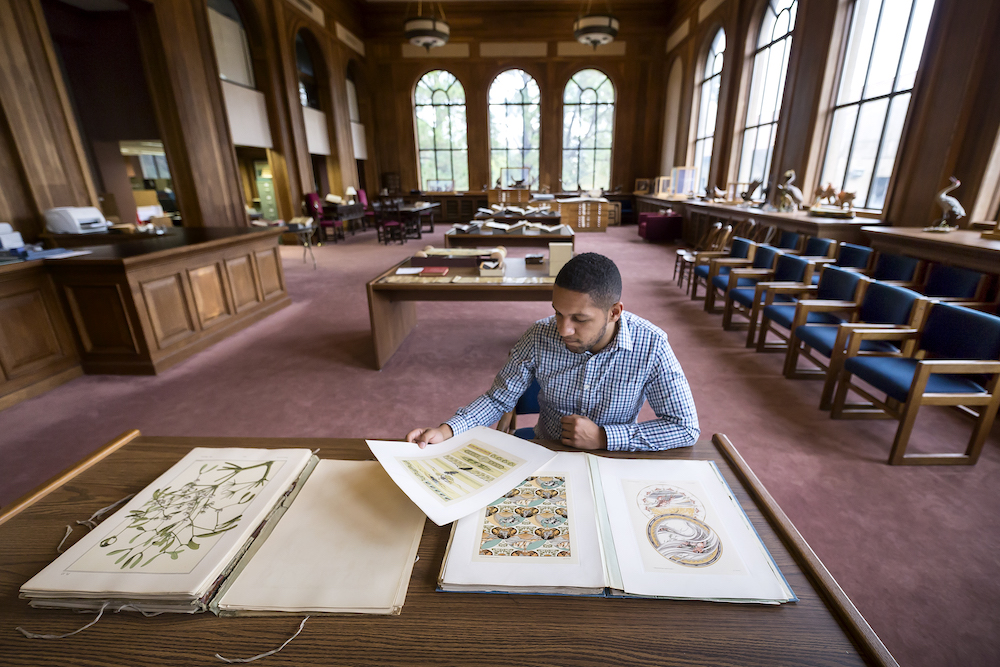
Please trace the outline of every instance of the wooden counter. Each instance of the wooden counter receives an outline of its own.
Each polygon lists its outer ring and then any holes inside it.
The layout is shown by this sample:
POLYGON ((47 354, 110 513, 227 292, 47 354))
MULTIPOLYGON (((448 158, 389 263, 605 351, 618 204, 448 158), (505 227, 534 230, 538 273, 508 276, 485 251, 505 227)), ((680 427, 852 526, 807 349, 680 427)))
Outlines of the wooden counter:
POLYGON ((285 227, 257 229, 207 228, 177 229, 173 235, 89 248, 91 254, 71 258, 45 261, 74 328, 85 373, 155 374, 290 304, 276 242, 285 227))
POLYGON ((80 361, 70 328, 52 281, 42 261, 31 261, 0 266, 0 410, 42 393, 82 374, 80 361))
POLYGON ((982 238, 981 232, 970 230, 957 230, 947 233, 926 232, 919 228, 891 227, 863 227, 862 231, 870 238, 872 246, 880 251, 906 255, 935 262, 940 262, 993 274, 1000 273, 1000 241, 982 238))
POLYGON ((862 227, 880 224, 878 220, 867 218, 840 219, 812 216, 804 212, 785 213, 735 206, 727 206, 701 201, 671 201, 647 195, 637 195, 637 205, 640 212, 671 208, 684 216, 684 240, 688 243, 696 243, 704 228, 719 220, 732 225, 752 217, 759 224, 776 226, 781 230, 866 245, 868 239, 862 231, 862 227))

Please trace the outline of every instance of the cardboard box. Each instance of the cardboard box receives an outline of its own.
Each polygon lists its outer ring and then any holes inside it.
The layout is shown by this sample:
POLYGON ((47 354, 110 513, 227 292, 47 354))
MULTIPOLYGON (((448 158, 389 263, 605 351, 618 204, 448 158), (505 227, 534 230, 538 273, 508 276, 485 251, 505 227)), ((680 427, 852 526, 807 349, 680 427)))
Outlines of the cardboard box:
POLYGON ((549 275, 555 277, 561 269, 573 256, 573 244, 564 242, 553 242, 549 244, 549 275))

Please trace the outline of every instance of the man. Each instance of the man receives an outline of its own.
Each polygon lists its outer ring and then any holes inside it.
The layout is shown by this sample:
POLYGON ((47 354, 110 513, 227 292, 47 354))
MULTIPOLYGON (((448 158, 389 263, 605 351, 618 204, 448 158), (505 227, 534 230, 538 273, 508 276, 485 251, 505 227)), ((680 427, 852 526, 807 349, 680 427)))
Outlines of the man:
POLYGON ((406 439, 421 446, 437 443, 476 426, 493 424, 515 404, 534 379, 538 380, 540 413, 535 430, 535 438, 556 440, 579 449, 648 451, 693 445, 700 433, 696 411, 687 381, 662 329, 623 309, 621 276, 613 260, 595 253, 583 253, 570 260, 559 272, 554 285, 552 303, 555 315, 535 323, 515 345, 507 363, 496 377, 491 389, 439 427, 413 429, 406 439), (640 409, 647 398, 657 418, 640 424, 636 420, 640 409))

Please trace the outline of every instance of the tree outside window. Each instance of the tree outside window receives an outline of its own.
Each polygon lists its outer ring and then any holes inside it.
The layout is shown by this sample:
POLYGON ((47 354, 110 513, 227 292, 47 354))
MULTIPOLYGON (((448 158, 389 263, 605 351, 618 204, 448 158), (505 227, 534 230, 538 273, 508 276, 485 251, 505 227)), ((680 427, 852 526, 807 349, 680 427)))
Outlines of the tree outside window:
POLYGON ((434 70, 421 77, 416 86, 414 96, 416 132, 418 147, 420 180, 422 189, 427 190, 453 189, 457 191, 469 191, 468 150, 466 108, 466 99, 463 86, 452 73, 442 70, 434 70), (446 185, 449 180, 453 182, 450 189, 446 185))
POLYGON ((610 188, 611 178, 611 162, 614 122, 615 93, 614 86, 607 75, 595 69, 585 69, 574 74, 565 87, 563 105, 564 120, 563 129, 562 186, 564 190, 610 188))
MULTIPOLYGON (((512 69, 499 73, 491 85, 488 93, 490 134, 490 164, 491 182, 495 183, 502 178, 501 169, 506 168, 524 168, 528 170, 527 186, 537 182, 539 175, 540 141, 540 89, 534 78, 522 70, 512 69)), ((509 187, 512 183, 501 183, 502 187, 509 187)))

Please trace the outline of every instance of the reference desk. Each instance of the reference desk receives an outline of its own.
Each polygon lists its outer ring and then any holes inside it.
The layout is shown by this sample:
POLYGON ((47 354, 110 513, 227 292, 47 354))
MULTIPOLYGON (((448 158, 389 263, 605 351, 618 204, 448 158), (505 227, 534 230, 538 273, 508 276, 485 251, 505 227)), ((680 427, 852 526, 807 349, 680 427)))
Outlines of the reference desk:
POLYGON ((554 242, 568 242, 575 245, 575 232, 564 226, 558 233, 543 233, 539 231, 531 231, 511 234, 507 233, 465 233, 455 229, 448 230, 444 236, 445 248, 465 248, 492 247, 500 245, 507 247, 535 247, 548 248, 548 244, 554 242))
MULTIPOLYGON (((426 522, 401 616, 313 616, 289 645, 259 665, 625 665, 896 665, 890 654, 725 436, 717 435, 712 440, 646 457, 714 459, 800 601, 779 606, 682 601, 435 592, 436 582, 451 528, 426 522)), ((20 586, 54 559, 66 525, 145 487, 194 447, 316 448, 321 459, 373 459, 363 439, 145 437, 132 430, 6 509, 0 517, 0 617, 2 662, 6 665, 116 665, 207 666, 223 664, 213 656, 246 657, 276 648, 295 632, 303 616, 219 618, 210 614, 145 617, 133 612, 106 613, 97 624, 72 637, 58 640, 25 639, 13 629, 19 625, 33 632, 61 634, 78 628, 95 617, 63 611, 33 609, 17 597, 20 586)), ((80 538, 84 528, 77 528, 68 543, 80 538)))
POLYGON ((548 261, 538 265, 526 265, 524 258, 507 258, 504 278, 479 278, 476 267, 450 268, 448 275, 440 278, 423 278, 416 276, 395 276, 396 269, 409 266, 409 259, 395 265, 366 284, 368 298, 376 368, 380 370, 388 361, 416 325, 416 301, 550 301, 554 279, 548 276, 548 261))

